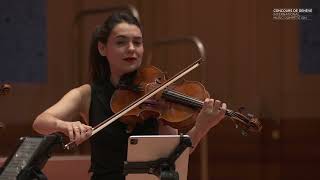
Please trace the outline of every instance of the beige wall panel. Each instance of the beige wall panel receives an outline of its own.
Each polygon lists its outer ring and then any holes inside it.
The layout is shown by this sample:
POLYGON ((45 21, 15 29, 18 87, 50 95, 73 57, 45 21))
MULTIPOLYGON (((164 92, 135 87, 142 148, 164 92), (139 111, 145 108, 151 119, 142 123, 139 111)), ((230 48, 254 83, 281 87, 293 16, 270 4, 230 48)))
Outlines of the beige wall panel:
POLYGON ((230 96, 232 91, 231 81, 230 81, 232 77, 228 68, 232 65, 230 61, 231 55, 231 46, 230 41, 232 38, 231 30, 232 24, 232 14, 230 14, 231 5, 231 1, 209 1, 202 0, 198 1, 191 1, 192 11, 192 33, 200 38, 204 44, 207 52, 207 63, 205 64, 208 73, 206 86, 212 97, 222 100, 222 101, 231 102, 230 96))

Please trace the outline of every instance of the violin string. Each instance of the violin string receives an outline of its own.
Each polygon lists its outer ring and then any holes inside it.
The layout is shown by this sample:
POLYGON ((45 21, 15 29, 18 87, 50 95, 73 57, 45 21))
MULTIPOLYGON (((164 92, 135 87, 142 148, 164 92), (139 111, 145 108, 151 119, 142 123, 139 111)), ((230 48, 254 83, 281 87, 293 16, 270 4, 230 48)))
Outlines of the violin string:
MULTIPOLYGON (((203 101, 201 101, 197 99, 190 97, 187 96, 177 91, 173 90, 167 90, 165 95, 171 96, 175 98, 177 97, 178 98, 182 98, 184 101, 185 102, 189 104, 193 105, 200 108, 203 106, 203 101)), ((242 119, 242 117, 237 115, 238 114, 234 111, 227 109, 226 111, 226 115, 230 117, 236 117, 242 119)))
POLYGON ((199 100, 188 96, 182 93, 171 89, 167 89, 165 92, 165 96, 167 95, 175 99, 172 100, 176 100, 183 103, 190 105, 194 107, 201 108, 203 104, 202 101, 199 100))
POLYGON ((175 101, 181 102, 181 103, 189 105, 193 107, 199 107, 197 108, 202 107, 192 99, 181 95, 179 94, 177 94, 173 93, 168 95, 173 98, 169 98, 175 101))

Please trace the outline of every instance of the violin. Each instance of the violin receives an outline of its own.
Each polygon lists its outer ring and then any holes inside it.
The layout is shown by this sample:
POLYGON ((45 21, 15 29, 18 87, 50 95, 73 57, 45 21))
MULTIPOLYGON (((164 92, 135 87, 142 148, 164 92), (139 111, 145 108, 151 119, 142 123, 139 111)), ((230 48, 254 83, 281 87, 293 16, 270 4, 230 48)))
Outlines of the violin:
MULTIPOLYGON (((133 84, 121 88, 115 92, 111 99, 110 105, 115 114, 93 127, 91 137, 115 121, 120 120, 128 124, 128 129, 129 131, 133 129, 137 123, 141 122, 147 118, 154 117, 159 118, 173 127, 184 130, 193 126, 195 122, 192 117, 195 111, 198 112, 203 105, 203 100, 210 95, 200 83, 191 81, 185 81, 181 84, 173 84, 179 79, 198 67, 203 61, 201 58, 196 61, 169 79, 165 79, 165 74, 156 68, 145 68, 139 71, 133 84), (197 89, 190 92, 186 91, 190 88, 197 89)), ((238 112, 227 109, 226 111, 226 115, 232 118, 238 127, 242 128, 243 132, 260 132, 262 127, 262 126, 258 119, 250 114, 246 116, 238 112)), ((65 149, 69 149, 75 145, 74 140, 64 146, 65 149)))
MULTIPOLYGON (((167 87, 154 96, 148 99, 135 108, 128 112, 118 120, 128 125, 128 131, 133 130, 137 123, 141 123, 148 118, 155 118, 172 127, 179 130, 181 132, 186 132, 194 126, 195 122, 195 117, 200 111, 203 105, 205 99, 210 97, 209 93, 200 82, 183 80, 182 82, 172 84, 167 87)), ((120 84, 119 88, 113 94, 110 105, 113 112, 117 113, 139 98, 160 86, 167 80, 164 72, 153 66, 140 69, 131 84, 120 84)), ((251 114, 243 115, 242 113, 227 109, 225 115, 233 120, 237 127, 241 127, 243 134, 250 132, 256 133, 261 131, 262 126, 258 119, 251 114)))

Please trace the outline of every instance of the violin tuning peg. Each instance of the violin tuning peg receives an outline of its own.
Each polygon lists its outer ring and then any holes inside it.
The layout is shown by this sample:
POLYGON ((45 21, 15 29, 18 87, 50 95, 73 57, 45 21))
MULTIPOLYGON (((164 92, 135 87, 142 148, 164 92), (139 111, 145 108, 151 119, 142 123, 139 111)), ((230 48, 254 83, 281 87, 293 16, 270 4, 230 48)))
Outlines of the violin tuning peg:
POLYGON ((163 72, 165 78, 166 80, 168 76, 168 72, 163 72))
POLYGON ((246 131, 242 130, 241 131, 241 135, 246 136, 248 136, 248 133, 246 131))
POLYGON ((254 118, 254 115, 249 113, 246 115, 251 118, 254 118))

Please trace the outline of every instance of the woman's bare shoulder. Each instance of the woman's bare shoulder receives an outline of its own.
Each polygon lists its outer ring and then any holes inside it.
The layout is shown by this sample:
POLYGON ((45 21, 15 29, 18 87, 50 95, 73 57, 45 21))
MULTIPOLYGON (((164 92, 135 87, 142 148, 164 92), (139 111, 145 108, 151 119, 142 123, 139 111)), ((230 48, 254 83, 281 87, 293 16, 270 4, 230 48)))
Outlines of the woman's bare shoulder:
POLYGON ((82 95, 90 95, 91 93, 91 86, 89 84, 86 84, 82 85, 74 89, 72 89, 77 91, 82 95))
POLYGON ((77 91, 78 91, 81 97, 81 107, 80 112, 81 116, 86 120, 84 121, 88 121, 89 110, 91 101, 91 86, 89 84, 85 84, 77 88, 74 89, 77 91))

